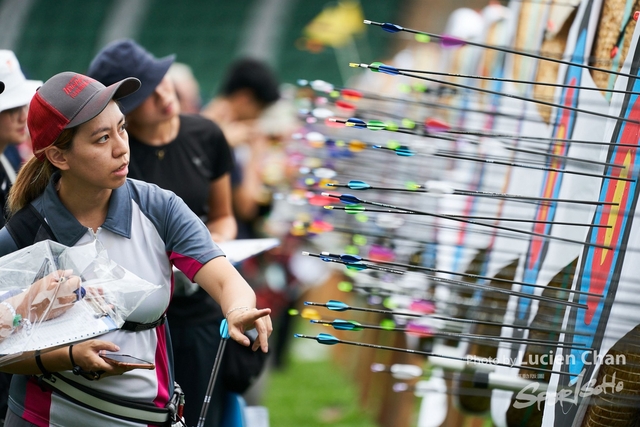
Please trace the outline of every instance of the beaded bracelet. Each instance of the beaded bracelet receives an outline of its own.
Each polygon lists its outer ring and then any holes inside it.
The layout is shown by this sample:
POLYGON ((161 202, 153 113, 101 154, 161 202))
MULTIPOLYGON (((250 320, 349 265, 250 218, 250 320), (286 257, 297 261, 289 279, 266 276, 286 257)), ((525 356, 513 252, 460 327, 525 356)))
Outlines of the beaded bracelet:
POLYGON ((7 302, 4 301, 0 304, 4 306, 9 310, 13 317, 12 324, 12 333, 18 326, 23 326, 27 332, 30 332, 32 325, 28 318, 24 318, 19 314, 18 314, 13 306, 7 302))
POLYGON ((236 307, 229 310, 227 312, 225 315, 225 318, 228 318, 229 314, 230 314, 235 311, 239 310, 244 309, 244 311, 246 311, 250 310, 250 307, 246 306, 239 306, 241 307, 236 307))

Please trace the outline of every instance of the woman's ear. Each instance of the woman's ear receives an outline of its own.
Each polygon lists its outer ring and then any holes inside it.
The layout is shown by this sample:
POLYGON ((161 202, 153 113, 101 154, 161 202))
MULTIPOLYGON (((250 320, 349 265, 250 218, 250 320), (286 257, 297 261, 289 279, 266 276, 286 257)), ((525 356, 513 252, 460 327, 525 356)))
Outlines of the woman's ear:
POLYGON ((45 154, 50 163, 57 168, 61 170, 65 170, 69 168, 66 157, 63 151, 58 148, 54 146, 51 146, 46 149, 45 154))

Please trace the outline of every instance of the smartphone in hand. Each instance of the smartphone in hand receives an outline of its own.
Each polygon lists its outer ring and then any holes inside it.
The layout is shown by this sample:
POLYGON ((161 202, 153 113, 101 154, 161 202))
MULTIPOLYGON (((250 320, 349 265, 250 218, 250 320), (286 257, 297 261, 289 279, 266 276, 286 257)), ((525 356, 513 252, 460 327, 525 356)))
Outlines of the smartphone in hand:
POLYGON ((155 369, 155 364, 151 362, 146 361, 127 354, 107 353, 103 353, 99 355, 108 363, 114 366, 121 367, 125 367, 135 369, 147 369, 151 370, 155 369))

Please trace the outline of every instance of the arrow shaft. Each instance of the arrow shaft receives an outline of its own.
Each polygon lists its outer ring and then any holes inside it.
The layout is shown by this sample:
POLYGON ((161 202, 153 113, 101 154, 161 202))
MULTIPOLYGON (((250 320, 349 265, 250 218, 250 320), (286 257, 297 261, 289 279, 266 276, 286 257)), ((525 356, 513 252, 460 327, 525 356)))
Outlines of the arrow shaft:
POLYGON ((425 70, 405 69, 397 68, 398 71, 405 73, 415 73, 431 75, 452 77, 468 79, 521 84, 529 85, 553 87, 571 89, 576 89, 590 91, 617 93, 631 95, 640 95, 640 92, 603 88, 569 85, 557 83, 521 80, 515 79, 503 78, 487 76, 471 75, 454 73, 440 72, 425 70))
MULTIPOLYGON (((577 63, 560 59, 553 58, 515 49, 499 46, 469 41, 468 40, 456 39, 462 44, 516 55, 528 57, 535 59, 547 61, 590 70, 620 76, 631 78, 635 78, 638 77, 630 74, 577 63)), ((400 30, 413 34, 424 35, 440 40, 446 40, 445 36, 433 33, 431 33, 400 27, 400 30)), ((383 23, 367 20, 363 23, 383 27, 383 23)))
MULTIPOLYGON (((550 345, 561 348, 578 348, 588 350, 583 343, 561 343, 551 340, 542 340, 523 338, 512 338, 473 334, 456 333, 450 332, 435 331, 425 334, 429 336, 444 338, 455 338, 464 341, 482 341, 527 344, 550 345)), ((358 324, 358 328, 377 330, 381 330, 393 332, 401 332, 412 333, 412 330, 402 327, 395 327, 391 328, 377 325, 358 324)), ((335 326, 341 326, 332 321, 316 320, 311 320, 311 323, 331 326, 338 330, 344 330, 339 327, 335 328, 335 326)))
MULTIPOLYGON (((430 357, 435 357, 468 362, 468 363, 479 364, 485 364, 472 358, 467 358, 440 354, 417 350, 372 344, 336 339, 335 343, 351 345, 378 349, 422 355, 430 357)), ((571 376, 571 374, 565 372, 552 370, 530 366, 514 365, 499 362, 495 362, 490 365, 513 368, 524 369, 561 375, 571 376)), ((317 340, 316 337, 300 334, 296 334, 297 337, 317 340)))
MULTIPOLYGON (((460 218, 455 218, 448 215, 438 214, 414 210, 414 212, 420 212, 425 214, 425 216, 430 216, 442 219, 446 219, 463 222, 470 224, 493 228, 495 229, 523 234, 544 239, 563 241, 567 243, 571 243, 611 250, 613 248, 608 246, 587 242, 555 236, 519 229, 492 224, 488 224, 460 218)), ((359 200, 359 203, 388 208, 408 211, 411 210, 383 203, 363 200, 359 200)), ((340 197, 332 196, 338 198, 340 197)))
POLYGON ((619 121, 623 121, 636 124, 640 124, 640 122, 633 120, 621 117, 598 112, 545 101, 518 95, 501 92, 472 86, 459 83, 450 82, 407 73, 400 72, 399 75, 401 75, 418 79, 469 90, 477 92, 506 97, 526 102, 534 103, 550 107, 573 111, 576 112, 619 121))
MULTIPOLYGON (((448 274, 470 278, 478 280, 485 280, 522 285, 525 286, 538 287, 544 289, 549 288, 545 285, 537 285, 519 281, 486 276, 468 273, 462 273, 428 267, 411 265, 389 261, 378 261, 366 258, 362 258, 363 261, 377 263, 385 265, 393 266, 426 271, 434 273, 448 274)), ((601 294, 584 291, 565 289, 564 292, 601 298, 603 295, 601 294)), ((337 254, 326 253, 327 256, 334 257, 341 257, 337 254)))

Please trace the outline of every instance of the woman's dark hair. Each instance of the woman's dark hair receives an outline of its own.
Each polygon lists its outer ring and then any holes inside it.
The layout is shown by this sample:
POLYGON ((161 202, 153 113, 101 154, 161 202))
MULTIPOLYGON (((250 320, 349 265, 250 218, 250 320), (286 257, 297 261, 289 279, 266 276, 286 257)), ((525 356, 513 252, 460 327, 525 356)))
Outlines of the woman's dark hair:
POLYGON ((259 60, 250 58, 244 58, 234 61, 228 69, 219 91, 222 96, 229 96, 241 90, 247 89, 251 91, 255 97, 257 101, 265 106, 269 106, 275 102, 280 98, 278 80, 270 68, 263 62, 259 60))

